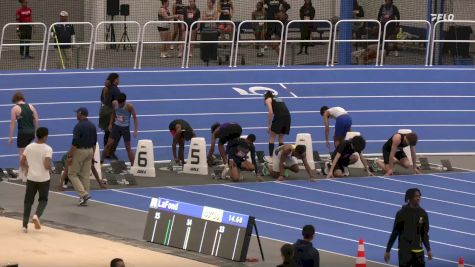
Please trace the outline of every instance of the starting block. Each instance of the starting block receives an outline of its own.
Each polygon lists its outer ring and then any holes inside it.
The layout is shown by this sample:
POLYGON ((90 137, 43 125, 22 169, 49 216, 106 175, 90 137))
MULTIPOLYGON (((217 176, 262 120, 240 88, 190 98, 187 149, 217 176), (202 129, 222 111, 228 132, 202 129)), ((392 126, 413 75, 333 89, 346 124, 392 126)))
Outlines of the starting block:
POLYGON ((15 173, 13 168, 5 168, 5 172, 6 171, 8 176, 12 179, 18 179, 19 176, 15 173))
MULTIPOLYGON (((364 169, 364 166, 360 158, 359 157, 358 153, 354 153, 358 155, 358 161, 355 163, 351 165, 348 166, 352 168, 357 168, 364 169)), ((347 132, 345 139, 345 140, 349 140, 356 136, 361 136, 361 133, 359 132, 347 132)))
POLYGON ((107 182, 108 185, 119 185, 119 184, 115 176, 115 174, 113 174, 105 172, 105 178, 107 182))
POLYGON ((443 170, 449 171, 453 171, 453 166, 451 164, 450 160, 441 160, 441 162, 443 170))
POLYGON ((229 177, 230 176, 225 174, 229 174, 229 167, 227 173, 224 174, 224 178, 223 176, 223 172, 225 169, 225 165, 219 165, 214 167, 212 171, 211 175, 213 179, 228 179, 229 177))
MULTIPOLYGON (((305 145, 306 147, 306 158, 309 165, 312 170, 316 169, 315 168, 315 163, 313 157, 313 146, 312 141, 311 134, 307 133, 298 133, 296 139, 296 145, 305 145)), ((303 161, 299 160, 299 164, 303 163, 301 162, 303 161)))
MULTIPOLYGON (((99 145, 96 141, 96 145, 93 157, 94 159, 94 163, 93 163, 96 170, 97 171, 99 180, 102 180, 102 173, 100 161, 100 150, 99 145)), ((95 178, 92 172, 91 170, 89 179, 95 180, 95 178)))
POLYGON ((421 167, 422 170, 431 170, 431 169, 430 162, 429 164, 428 158, 422 157, 420 157, 419 160, 421 167))
POLYGON ((169 163, 169 164, 167 168, 170 171, 178 172, 183 171, 183 167, 180 163, 176 163, 175 160, 171 160, 169 163))
POLYGON ((113 160, 115 161, 111 161, 110 164, 112 171, 112 173, 119 174, 120 174, 127 171, 127 167, 125 163, 125 161, 119 160, 113 160))
POLYGON ((208 167, 206 153, 206 142, 204 138, 192 138, 191 140, 189 152, 187 161, 183 168, 183 172, 186 173, 191 174, 208 175, 208 167))
MULTIPOLYGON (((408 146, 403 149, 403 150, 405 154, 406 154, 410 164, 412 165, 412 157, 411 153, 410 146, 408 146)), ((398 130, 398 133, 401 134, 407 134, 412 133, 412 130, 408 129, 402 129, 398 130)))
POLYGON ((130 171, 132 175, 137 176, 145 177, 149 177, 156 178, 156 172, 154 162, 154 157, 153 144, 152 140, 139 140, 137 147, 136 156, 135 155, 134 165, 132 166, 130 171))

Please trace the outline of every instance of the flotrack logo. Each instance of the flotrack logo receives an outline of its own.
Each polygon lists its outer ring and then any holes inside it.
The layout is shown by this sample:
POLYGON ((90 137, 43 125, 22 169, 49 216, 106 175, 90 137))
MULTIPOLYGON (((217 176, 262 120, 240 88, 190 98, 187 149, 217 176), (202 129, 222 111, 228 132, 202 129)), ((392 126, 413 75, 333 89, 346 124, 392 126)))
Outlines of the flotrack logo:
POLYGON ((160 198, 158 202, 158 208, 160 208, 173 211, 177 211, 179 207, 179 203, 177 202, 172 201, 160 198))
POLYGON ((442 20, 445 21, 453 21, 455 19, 455 15, 453 14, 431 14, 431 21, 433 22, 442 20))

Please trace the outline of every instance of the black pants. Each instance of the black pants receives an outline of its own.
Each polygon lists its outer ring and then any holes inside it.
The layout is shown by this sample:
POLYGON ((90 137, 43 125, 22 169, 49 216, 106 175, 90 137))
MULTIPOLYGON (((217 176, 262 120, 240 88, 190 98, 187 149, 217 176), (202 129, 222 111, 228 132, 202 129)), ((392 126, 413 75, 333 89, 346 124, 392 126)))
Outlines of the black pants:
MULTIPOLYGON (((105 131, 104 129, 104 147, 106 146, 111 133, 107 128, 105 131)), ((114 145, 113 145, 109 154, 110 155, 115 154, 118 144, 120 140, 114 140, 114 145)))
MULTIPOLYGON (((30 25, 20 25, 19 27, 20 39, 20 43, 30 43, 32 38, 32 26, 30 25)), ((20 54, 23 56, 29 56, 29 46, 20 46, 20 54)))
POLYGON ((408 254, 410 253, 410 257, 409 255, 405 255, 405 257, 400 257, 403 255, 399 255, 399 266, 402 267, 425 267, 424 252, 417 252, 419 253, 412 252, 404 252, 404 254, 408 254), (409 259, 409 261, 405 260, 405 262, 404 262, 403 258, 408 259, 409 259))
POLYGON ((39 197, 38 199, 39 203, 36 210, 35 214, 40 218, 43 213, 47 204, 50 181, 42 182, 36 182, 27 180, 26 190, 25 195, 24 204, 23 227, 27 227, 33 203, 37 192, 39 192, 39 197))

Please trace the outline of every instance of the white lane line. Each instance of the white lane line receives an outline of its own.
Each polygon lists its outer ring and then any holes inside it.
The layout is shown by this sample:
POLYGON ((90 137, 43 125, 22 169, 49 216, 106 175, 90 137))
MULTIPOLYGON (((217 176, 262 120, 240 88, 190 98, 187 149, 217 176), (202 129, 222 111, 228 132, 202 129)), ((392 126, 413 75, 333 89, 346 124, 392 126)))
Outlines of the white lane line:
MULTIPOLYGON (((375 217, 383 218, 384 219, 393 220, 394 218, 392 217, 363 211, 354 209, 346 208, 339 206, 331 205, 319 202, 316 202, 288 196, 270 193, 263 191, 244 188, 234 186, 226 184, 222 184, 222 186, 230 187, 235 189, 253 192, 261 194, 268 195, 275 197, 288 199, 292 201, 304 202, 305 203, 322 206, 336 209, 343 210, 355 213, 363 214, 375 217)), ((465 235, 475 236, 475 233, 473 233, 452 229, 447 228, 434 225, 431 225, 431 228, 434 228, 446 231, 453 232, 465 235)), ((475 220, 470 219, 471 221, 475 221, 475 220)))
POLYGON ((454 178, 446 176, 444 176, 437 174, 428 174, 430 175, 438 178, 450 180, 462 182, 467 183, 475 184, 475 181, 471 181, 467 180, 454 178))
POLYGON ((295 98, 298 98, 298 96, 289 89, 282 83, 279 84, 279 85, 290 94, 295 98))
MULTIPOLYGON (((126 209, 140 212, 147 213, 148 211, 141 210, 120 205, 96 200, 91 200, 89 201, 107 205, 126 209)), ((256 219, 256 221, 273 224, 279 226, 297 230, 301 232, 301 226, 297 227, 274 223, 256 219)), ((353 242, 357 244, 358 240, 352 240, 347 238, 335 236, 319 232, 320 234, 335 238, 353 242)), ((77 198, 77 197, 69 195, 63 192, 59 192, 51 191, 53 193, 62 195, 73 198, 77 198)), ((457 262, 436 257, 434 259, 452 263, 457 263, 457 262)), ((365 242, 365 244, 382 248, 386 246, 365 242)), ((5 182, 6 183, 18 186, 24 187, 24 185, 20 185, 15 183, 5 182)), ((475 267, 475 265, 471 265, 466 263, 465 265, 471 267, 475 267)), ((124 191, 113 190, 122 193, 128 193, 124 191)), ((140 195, 138 196, 145 197, 150 200, 152 198, 140 195)), ((339 255, 343 255, 354 258, 355 257, 343 254, 339 255)), ((397 252, 397 249, 393 248, 391 249, 397 252)), ((97 190, 100 191, 107 191, 112 189, 106 190, 97 190)), ((334 252, 331 253, 340 254, 334 252)), ((203 233, 204 237, 205 230, 203 233)))
MULTIPOLYGON (((225 115, 248 115, 267 114, 267 112, 258 111, 252 112, 230 112, 200 113, 186 113, 176 114, 178 113, 170 114, 146 114, 138 115, 138 117, 166 117, 189 116, 202 116, 225 115)), ((475 110, 350 110, 347 112, 354 113, 402 113, 413 112, 442 113, 463 113, 468 112, 470 113, 475 112, 475 110)), ((77 117, 63 117, 61 118, 40 118, 39 121, 49 121, 72 120, 77 120, 77 117)), ((310 111, 291 111, 291 114, 319 114, 320 111, 312 110, 310 111)), ((11 120, 0 120, 0 123, 9 123, 11 120)), ((89 116, 88 119, 98 119, 98 116, 89 116)))
MULTIPOLYGON (((374 199, 359 197, 357 196, 340 193, 334 192, 318 189, 311 187, 307 187, 286 183, 273 182, 282 185, 289 186, 293 187, 319 192, 336 195, 354 199, 362 200, 375 203, 378 203, 391 206, 397 207, 401 207, 401 204, 392 203, 383 201, 381 201, 374 199)), ((475 222, 475 219, 463 217, 455 215, 438 212, 430 210, 425 210, 429 213, 447 217, 451 218, 455 218, 459 219, 464 220, 475 222)), ((398 192, 400 194, 404 194, 399 192, 398 192)), ((372 178, 367 178, 370 179, 372 178)))
MULTIPOLYGON (((159 84, 121 84, 120 88, 135 88, 139 87, 142 88, 165 87, 194 87, 227 86, 257 85, 279 85, 283 83, 290 85, 344 85, 367 84, 446 84, 450 85, 457 84, 475 84, 475 81, 403 81, 325 81, 317 82, 319 81, 305 82, 286 82, 245 82, 223 83, 203 83, 159 84)), ((94 89, 103 88, 103 85, 85 85, 83 86, 61 86, 53 87, 49 86, 41 87, 9 88, 0 89, 0 91, 14 91, 37 90, 53 90, 76 89, 94 89)), ((307 88, 307 90, 312 89, 314 88, 307 88)), ((384 87, 380 89, 384 91, 384 87)))
MULTIPOLYGON (((168 188, 179 191, 200 195, 229 201, 248 205, 276 211, 315 219, 320 220, 341 224, 378 232, 389 234, 392 232, 384 230, 379 229, 341 221, 335 220, 297 212, 276 208, 259 204, 228 198, 221 197, 209 194, 202 193, 169 186, 168 188)), ((475 249, 448 243, 433 240, 430 242, 448 246, 471 251, 475 251, 475 249)))
POLYGON ((417 185, 435 189, 447 191, 461 194, 472 195, 470 196, 475 196, 475 193, 467 192, 459 190, 451 189, 443 187, 436 186, 413 182, 395 179, 382 176, 375 176, 381 179, 397 182, 401 183, 417 185))
MULTIPOLYGON (((418 98, 460 98, 464 99, 469 98, 475 98, 475 95, 375 95, 367 96, 363 95, 323 96, 302 96, 298 97, 296 94, 289 90, 285 86, 285 88, 292 97, 279 97, 282 99, 293 99, 297 98, 298 100, 311 99, 383 99, 388 98, 392 99, 397 98, 411 98, 409 99, 418 98)), ((207 98, 178 98, 144 99, 132 99, 128 101, 133 103, 148 102, 178 102, 182 101, 186 102, 195 101, 212 101, 235 100, 239 101, 258 100, 262 100, 262 97, 211 97, 207 98)), ((82 104, 100 104, 100 101, 92 100, 86 100, 82 101, 71 101, 49 102, 42 102, 30 103, 35 106, 50 105, 59 105, 82 104)), ((12 104, 0 104, 0 107, 12 107, 12 104)))
MULTIPOLYGON (((382 128, 403 127, 475 127, 475 124, 408 124, 410 125, 404 125, 352 125, 353 128, 382 128)), ((325 127, 321 125, 303 125, 301 126, 292 126, 293 128, 298 129, 321 129, 325 127)), ((162 129, 164 130, 156 129, 151 130, 142 130, 137 133, 158 133, 163 132, 168 133, 170 129, 162 129)), ((61 134, 52 134, 48 135, 49 138, 54 137, 67 137, 72 136, 72 133, 65 133, 61 134)), ((267 129, 267 127, 241 127, 245 130, 263 130, 267 129)), ((193 131, 209 131, 209 128, 198 128, 193 131)), ((6 140, 10 137, 0 137, 0 140, 6 140)), ((330 124, 329 128, 334 128, 334 126, 330 124)), ((103 134, 103 132, 98 132, 99 136, 103 134)), ((18 137, 13 137, 14 141, 18 137)), ((132 133, 134 131, 129 131, 132 133)), ((459 167, 455 169, 460 169, 459 167)))
MULTIPOLYGON (((369 189, 386 192, 393 193, 401 195, 404 195, 404 193, 390 190, 380 188, 376 187, 367 186, 358 184, 336 180, 329 180, 332 182, 350 185, 352 186, 364 188, 369 189)), ((428 196, 424 196, 424 199, 430 200, 447 204, 449 204, 466 207, 475 209, 475 206, 466 204, 449 201, 443 200, 438 199, 429 197, 428 196)))

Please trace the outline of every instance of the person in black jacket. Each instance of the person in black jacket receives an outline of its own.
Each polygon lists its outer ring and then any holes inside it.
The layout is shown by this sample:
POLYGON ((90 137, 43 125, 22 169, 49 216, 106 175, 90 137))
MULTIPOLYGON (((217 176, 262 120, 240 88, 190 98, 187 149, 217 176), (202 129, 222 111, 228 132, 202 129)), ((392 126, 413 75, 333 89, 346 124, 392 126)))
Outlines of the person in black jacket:
POLYGON ((427 251, 428 260, 432 260, 432 254, 429 242, 429 238, 428 234, 429 230, 429 220, 426 211, 419 205, 421 197, 421 193, 419 189, 415 188, 411 188, 406 191, 405 198, 406 204, 397 212, 393 229, 386 247, 386 252, 383 259, 388 262, 390 258, 390 251, 397 237, 398 239, 398 245, 399 267, 425 267, 423 244, 427 251))
POLYGON ((303 239, 299 239, 296 243, 293 244, 294 252, 294 260, 297 265, 301 267, 319 267, 320 265, 319 253, 317 249, 313 247, 312 241, 315 235, 315 229, 313 225, 305 225, 302 230, 303 239))
MULTIPOLYGON (((119 83, 119 75, 116 73, 110 73, 106 79, 104 88, 102 90, 100 98, 101 102, 101 106, 99 114, 99 126, 104 132, 104 147, 106 146, 110 135, 109 126, 113 111, 112 102, 117 99, 121 92, 118 87, 119 83)), ((115 151, 117 144, 114 145, 110 153, 110 158, 117 159, 115 155, 115 151)))
MULTIPOLYGON (((312 4, 312 0, 305 0, 305 4, 301 7, 300 12, 300 19, 303 20, 313 20, 315 17, 315 9, 312 4)), ((300 26, 301 39, 304 40, 310 40, 311 34, 311 27, 310 23, 301 23, 300 26)), ((303 48, 305 48, 305 54, 308 55, 308 49, 309 43, 301 43, 300 47, 300 51, 297 55, 301 55, 303 51, 303 48)))
MULTIPOLYGON (((397 7, 393 4, 393 0, 385 0, 385 4, 381 5, 378 14, 378 19, 381 24, 381 32, 384 28, 386 23, 391 20, 400 20, 401 18, 400 13, 397 7)), ((386 33, 386 40, 395 40, 398 31, 399 23, 392 23, 387 26, 386 33)), ((392 49, 396 51, 395 55, 397 58, 399 49, 396 43, 392 49)), ((386 50, 386 55, 388 55, 390 50, 386 50)), ((383 38, 383 36, 380 37, 383 38)))

